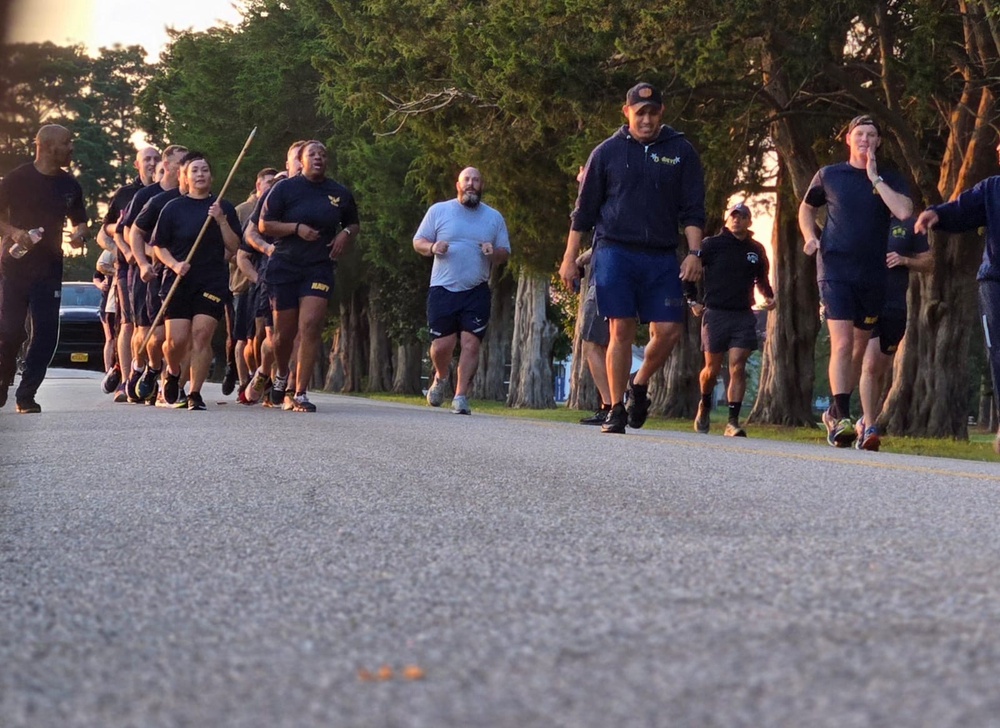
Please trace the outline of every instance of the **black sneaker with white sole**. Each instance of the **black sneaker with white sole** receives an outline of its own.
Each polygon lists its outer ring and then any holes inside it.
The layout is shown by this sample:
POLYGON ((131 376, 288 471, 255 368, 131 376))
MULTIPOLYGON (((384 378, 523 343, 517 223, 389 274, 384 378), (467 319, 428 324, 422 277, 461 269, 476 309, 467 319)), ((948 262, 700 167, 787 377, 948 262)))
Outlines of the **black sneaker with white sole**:
POLYGON ((202 397, 199 392, 192 391, 187 396, 187 408, 191 411, 203 411, 207 409, 207 407, 202 397))
POLYGON ((613 406, 608 413, 604 422, 601 426, 602 433, 625 434, 628 417, 624 404, 619 403, 613 406))

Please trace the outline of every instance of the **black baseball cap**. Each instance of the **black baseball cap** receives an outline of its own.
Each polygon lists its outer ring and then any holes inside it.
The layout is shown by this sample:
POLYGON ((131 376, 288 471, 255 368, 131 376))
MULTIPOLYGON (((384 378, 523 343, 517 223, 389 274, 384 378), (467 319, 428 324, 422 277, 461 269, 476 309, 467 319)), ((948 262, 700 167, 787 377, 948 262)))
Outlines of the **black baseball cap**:
POLYGON ((875 128, 877 133, 881 136, 881 129, 879 123, 870 115, 864 114, 855 117, 851 121, 848 128, 848 133, 858 126, 865 125, 869 125, 875 128))
POLYGON ((752 214, 750 208, 742 202, 740 202, 730 208, 728 212, 729 215, 738 214, 745 216, 748 220, 752 220, 752 214))
POLYGON ((644 82, 640 82, 631 88, 627 93, 626 102, 628 106, 632 106, 648 104, 659 106, 663 106, 662 95, 655 87, 648 83, 644 82))

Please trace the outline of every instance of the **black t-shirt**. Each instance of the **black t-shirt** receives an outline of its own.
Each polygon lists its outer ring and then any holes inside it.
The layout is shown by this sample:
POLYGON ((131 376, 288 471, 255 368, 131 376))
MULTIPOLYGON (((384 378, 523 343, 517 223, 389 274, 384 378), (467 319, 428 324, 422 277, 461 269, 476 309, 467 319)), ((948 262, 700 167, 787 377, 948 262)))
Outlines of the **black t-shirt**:
POLYGON ((302 175, 286 179, 273 186, 265 201, 262 214, 264 221, 302 223, 320 231, 316 241, 307 241, 294 234, 277 239, 269 270, 277 265, 296 268, 331 263, 329 256, 332 240, 342 228, 359 222, 357 207, 350 190, 329 178, 314 182, 302 175))
MULTIPOLYGON (((132 224, 143 232, 149 242, 161 212, 168 202, 181 196, 180 189, 176 187, 154 195, 143 204, 132 224)), ((153 263, 153 268, 156 275, 161 276, 165 267, 156 258, 153 263)))
MULTIPOLYGON (((815 175, 805 196, 805 202, 814 207, 827 206, 827 221, 821 236, 817 263, 818 281, 882 283, 886 272, 885 260, 891 213, 879 194, 874 190, 865 170, 846 162, 821 168, 815 175)), ((897 192, 908 195, 908 188, 904 178, 895 170, 887 169, 881 172, 886 184, 897 192)))
MULTIPOLYGON (((914 230, 914 217, 902 222, 893 217, 888 240, 888 252, 895 252, 903 256, 911 257, 929 250, 929 245, 925 234, 917 234, 914 230)), ((895 311, 906 311, 906 297, 909 281, 909 268, 901 265, 893 268, 888 268, 884 309, 895 311)))
POLYGON ((751 237, 741 240, 736 237, 727 228, 721 234, 704 239, 701 248, 701 258, 704 268, 704 303, 706 307, 717 310, 743 311, 751 309, 754 303, 754 288, 757 284, 766 298, 774 298, 774 293, 768 280, 769 264, 765 248, 751 237))
MULTIPOLYGON (((113 195, 102 224, 105 226, 110 225, 116 225, 116 230, 120 232, 124 214, 136 193, 144 187, 140 179, 136 179, 118 188, 113 195)), ((124 269, 127 265, 125 257, 116 247, 117 265, 120 269, 124 269)))
MULTIPOLYGON (((123 214, 122 223, 123 228, 132 227, 146 203, 155 196, 164 192, 164 188, 158 183, 154 183, 139 190, 134 196, 123 214)), ((143 231, 148 235, 148 229, 143 231)))
MULTIPOLYGON (((152 235, 151 245, 168 250, 178 261, 185 260, 208 215, 209 208, 217 198, 213 195, 203 199, 180 196, 166 204, 163 208, 152 235)), ((213 292, 228 293, 229 268, 225 258, 225 246, 220 226, 212 219, 190 263, 191 271, 184 277, 189 283, 200 289, 213 292)), ((239 236, 240 226, 234 206, 222 199, 221 204, 228 223, 235 235, 239 236)), ((176 275, 167 267, 163 279, 164 285, 171 285, 176 275)))
POLYGON ((0 180, 0 208, 10 225, 25 230, 44 228, 43 237, 21 259, 9 256, 10 240, 5 238, 0 266, 5 275, 57 276, 61 278, 63 253, 62 246, 64 228, 68 217, 74 226, 88 221, 81 187, 71 174, 62 170, 53 175, 42 174, 31 162, 16 168, 0 180))

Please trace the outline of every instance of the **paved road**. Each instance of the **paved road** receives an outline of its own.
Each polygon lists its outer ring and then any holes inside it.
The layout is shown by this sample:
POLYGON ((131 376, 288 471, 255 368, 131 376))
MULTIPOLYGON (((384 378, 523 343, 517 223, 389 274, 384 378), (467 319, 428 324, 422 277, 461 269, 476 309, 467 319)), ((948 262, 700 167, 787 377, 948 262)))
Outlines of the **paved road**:
POLYGON ((208 390, 209 412, 195 413, 111 404, 87 375, 49 379, 38 397, 46 412, 36 417, 0 411, 0 726, 428 726, 838 726, 1000 726, 1000 465, 833 450, 824 447, 657 432, 611 437, 585 427, 474 415, 320 395, 315 416, 219 405, 218 389, 208 390), (364 679, 384 666, 393 669, 391 680, 364 679), (419 666, 424 679, 405 679, 405 666, 419 666))

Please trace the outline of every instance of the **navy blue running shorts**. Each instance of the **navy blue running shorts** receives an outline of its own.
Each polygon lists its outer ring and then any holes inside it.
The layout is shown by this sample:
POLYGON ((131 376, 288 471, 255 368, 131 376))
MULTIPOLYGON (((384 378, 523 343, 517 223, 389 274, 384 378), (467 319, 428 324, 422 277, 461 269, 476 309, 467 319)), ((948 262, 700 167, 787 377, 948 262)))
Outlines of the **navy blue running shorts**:
POLYGON ((593 264, 598 310, 609 319, 638 319, 641 323, 660 322, 680 322, 684 320, 686 305, 679 276, 680 265, 674 252, 647 251, 601 243, 595 252, 593 264))
POLYGON ((857 282, 833 281, 819 281, 819 294, 825 310, 827 320, 852 321, 855 328, 863 330, 871 330, 877 322, 884 303, 884 285, 875 285, 857 282))
POLYGON ((482 341, 490 318, 491 308, 491 294, 488 284, 484 282, 473 288, 465 291, 453 292, 441 286, 434 286, 429 289, 427 301, 427 317, 431 340, 446 337, 462 331, 472 333, 482 341))
POLYGON ((880 349, 883 354, 890 355, 895 353, 905 334, 907 314, 906 310, 887 309, 882 311, 875 326, 872 330, 871 338, 879 340, 880 349))
MULTIPOLYGON (((184 319, 191 320, 197 315, 207 315, 220 321, 224 315, 225 305, 229 299, 230 294, 228 290, 206 290, 194 282, 189 282, 182 278, 174 295, 171 299, 164 314, 164 319, 184 319)), ((169 289, 163 289, 164 298, 169 289)))

